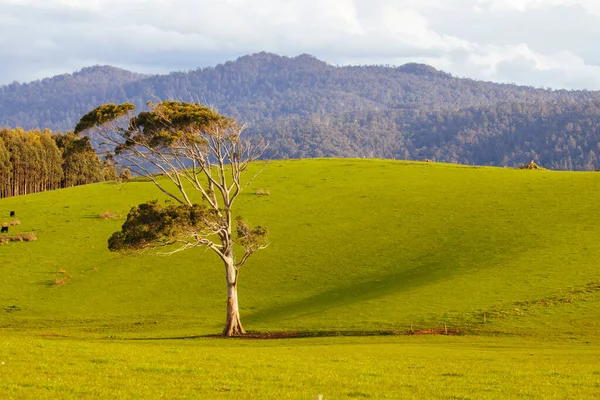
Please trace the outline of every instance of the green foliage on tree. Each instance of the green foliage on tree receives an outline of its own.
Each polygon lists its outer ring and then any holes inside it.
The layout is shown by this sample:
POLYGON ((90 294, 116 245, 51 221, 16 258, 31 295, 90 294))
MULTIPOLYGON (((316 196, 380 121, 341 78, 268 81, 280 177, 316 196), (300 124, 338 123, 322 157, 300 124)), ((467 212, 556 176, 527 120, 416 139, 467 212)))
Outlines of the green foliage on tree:
MULTIPOLYGON (((197 132, 212 124, 221 124, 225 126, 231 121, 212 110, 204 106, 192 103, 171 101, 165 101, 157 104, 147 103, 153 110, 149 112, 142 112, 130 119, 128 128, 123 134, 125 141, 115 149, 116 155, 127 150, 139 143, 143 143, 151 149, 161 149, 170 147, 179 142, 204 144, 205 138, 198 137, 197 132)), ((98 120, 96 125, 103 125, 102 121, 98 120)))
POLYGON ((58 146, 62 151, 64 177, 63 178, 62 187, 68 187, 115 179, 116 177, 116 172, 112 163, 103 162, 98 156, 88 137, 80 137, 72 133, 54 135, 58 146))
POLYGON ((217 211, 209 208, 204 204, 162 206, 155 200, 133 207, 128 214, 127 218, 120 231, 113 234, 108 241, 108 246, 111 251, 138 250, 146 248, 172 244, 180 240, 191 240, 194 233, 206 229, 206 225, 219 223, 217 211))
POLYGON ((95 109, 83 116, 74 129, 74 133, 78 134, 83 131, 91 128, 99 124, 109 122, 134 110, 135 106, 130 103, 125 103, 120 105, 110 104, 106 104, 95 109))

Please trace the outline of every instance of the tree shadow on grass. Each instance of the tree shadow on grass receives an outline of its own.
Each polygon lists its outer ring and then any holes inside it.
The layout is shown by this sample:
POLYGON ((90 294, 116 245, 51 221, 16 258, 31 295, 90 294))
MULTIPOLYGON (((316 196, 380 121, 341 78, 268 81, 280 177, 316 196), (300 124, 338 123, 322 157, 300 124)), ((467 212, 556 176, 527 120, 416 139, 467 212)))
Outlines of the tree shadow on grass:
MULTIPOLYGON (((439 282, 461 274, 465 274, 484 268, 491 268, 516 257, 528 250, 527 246, 523 244, 515 237, 502 239, 502 247, 510 250, 505 253, 497 250, 499 244, 491 240, 488 244, 484 243, 480 244, 475 251, 465 248, 465 243, 474 243, 473 238, 466 239, 458 235, 453 239, 440 244, 410 262, 415 267, 391 273, 379 275, 374 278, 349 285, 336 287, 300 300, 265 308, 243 318, 245 322, 251 324, 272 322, 278 320, 302 317, 323 312, 340 307, 346 307, 362 302, 412 290, 439 282)), ((477 238, 483 237, 474 232, 470 233, 477 238)))

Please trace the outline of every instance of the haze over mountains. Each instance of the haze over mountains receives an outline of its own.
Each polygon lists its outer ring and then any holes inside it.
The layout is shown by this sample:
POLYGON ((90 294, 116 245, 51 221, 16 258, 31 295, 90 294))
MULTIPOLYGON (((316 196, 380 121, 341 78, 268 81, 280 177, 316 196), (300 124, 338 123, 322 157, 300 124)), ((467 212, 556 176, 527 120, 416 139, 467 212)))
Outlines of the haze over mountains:
POLYGON ((600 151, 600 92, 553 90, 460 79, 423 64, 408 64, 398 67, 376 66, 332 66, 308 55, 289 58, 260 52, 214 67, 154 76, 139 74, 108 66, 95 66, 73 73, 24 84, 15 83, 0 87, 0 126, 70 130, 86 112, 103 103, 130 101, 142 108, 151 99, 174 99, 198 101, 216 107, 220 112, 248 123, 250 135, 260 135, 270 142, 270 156, 277 158, 320 157, 377 157, 411 159, 428 159, 468 164, 516 166, 534 159, 547 168, 596 170, 600 151))

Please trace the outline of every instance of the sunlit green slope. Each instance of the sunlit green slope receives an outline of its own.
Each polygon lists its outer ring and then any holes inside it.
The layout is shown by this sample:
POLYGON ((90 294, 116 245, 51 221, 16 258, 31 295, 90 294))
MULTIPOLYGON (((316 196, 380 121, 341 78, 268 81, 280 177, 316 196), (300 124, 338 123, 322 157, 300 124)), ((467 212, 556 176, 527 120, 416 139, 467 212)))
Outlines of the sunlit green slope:
MULTIPOLYGON (((272 245, 249 261, 240 278, 241 321, 252 331, 407 330, 412 320, 415 329, 448 327, 482 331, 587 333, 600 328, 596 317, 600 311, 600 174, 462 167, 453 165, 373 160, 302 160, 271 162, 239 199, 240 212, 251 222, 268 226, 272 245), (255 195, 257 189, 269 190, 269 196, 255 195)), ((225 318, 225 288, 222 265, 212 253, 199 249, 166 257, 149 254, 133 257, 110 253, 105 246, 108 236, 119 228, 130 207, 149 199, 165 200, 150 182, 135 182, 124 184, 106 183, 0 200, 0 221, 9 220, 8 211, 15 210, 22 224, 11 228, 10 233, 35 231, 38 241, 29 243, 12 243, 0 247, 0 326, 9 329, 26 329, 63 334, 117 336, 180 336, 217 333, 225 318), (107 210, 122 216, 105 220, 98 216, 107 210), (65 284, 53 284, 56 278, 67 278, 65 284)))

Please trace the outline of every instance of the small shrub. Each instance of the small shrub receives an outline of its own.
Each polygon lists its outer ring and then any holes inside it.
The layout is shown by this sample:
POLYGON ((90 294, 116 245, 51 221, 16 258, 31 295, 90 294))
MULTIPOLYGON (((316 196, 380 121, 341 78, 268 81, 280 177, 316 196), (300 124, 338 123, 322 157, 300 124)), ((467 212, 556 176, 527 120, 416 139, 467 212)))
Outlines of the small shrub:
POLYGON ((27 242, 36 241, 37 239, 36 235, 33 233, 20 233, 14 236, 18 241, 22 241, 27 242))
POLYGON ((266 196, 270 195, 270 191, 263 189, 259 189, 254 193, 257 195, 262 196, 266 196))
POLYGON ((521 166, 520 169, 535 170, 541 170, 546 169, 538 165, 532 160, 529 163, 521 166))
POLYGON ((18 220, 11 220, 13 221, 3 222, 2 221, 1 226, 4 227, 9 227, 19 225, 22 223, 18 220))
POLYGON ((60 277, 55 279, 53 282, 54 285, 58 286, 66 284, 70 279, 69 275, 64 277, 60 277))
POLYGON ((113 219, 117 217, 117 215, 109 211, 106 211, 102 213, 98 216, 102 219, 113 219))
POLYGON ((119 177, 122 181, 126 182, 131 180, 132 179, 132 175, 130 170, 126 168, 120 171, 120 173, 119 177))
POLYGON ((22 234, 16 234, 18 235, 10 236, 8 238, 9 242, 20 242, 24 241, 23 238, 22 234))
POLYGON ((6 244, 10 242, 27 242, 36 241, 37 239, 36 235, 33 233, 20 233, 13 236, 0 236, 0 245, 2 245, 6 244))

